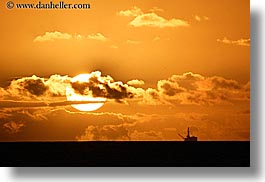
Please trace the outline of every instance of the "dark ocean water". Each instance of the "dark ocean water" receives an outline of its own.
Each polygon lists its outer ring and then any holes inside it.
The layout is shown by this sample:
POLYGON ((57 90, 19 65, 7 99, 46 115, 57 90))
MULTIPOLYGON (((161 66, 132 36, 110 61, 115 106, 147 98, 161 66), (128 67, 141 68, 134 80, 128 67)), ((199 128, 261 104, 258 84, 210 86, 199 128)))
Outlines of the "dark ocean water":
POLYGON ((54 166, 58 167, 71 166, 71 167, 78 166, 111 166, 118 167, 123 166, 127 167, 131 166, 154 167, 158 166, 195 167, 250 167, 250 142, 167 142, 161 142, 4 142, 0 143, 0 166, 31 166, 54 166))

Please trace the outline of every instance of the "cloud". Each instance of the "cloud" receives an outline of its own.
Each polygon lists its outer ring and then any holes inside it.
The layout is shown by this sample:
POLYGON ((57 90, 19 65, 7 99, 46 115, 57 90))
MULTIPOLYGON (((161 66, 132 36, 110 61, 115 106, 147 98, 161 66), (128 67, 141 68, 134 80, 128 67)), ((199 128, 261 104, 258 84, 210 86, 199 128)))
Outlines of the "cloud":
POLYGON ((142 43, 140 41, 128 40, 127 39, 126 44, 130 44, 135 45, 142 43))
POLYGON ((139 15, 143 14, 142 10, 139 8, 135 6, 131 8, 131 9, 118 12, 117 15, 122 16, 128 16, 126 17, 130 16, 134 16, 135 17, 139 15))
POLYGON ((148 11, 153 12, 163 12, 165 11, 161 8, 155 7, 152 8, 148 11))
POLYGON ((160 40, 162 38, 158 37, 156 37, 152 40, 155 42, 160 40))
POLYGON ((143 97, 141 101, 140 100, 139 104, 148 105, 156 106, 157 105, 170 105, 170 104, 162 95, 164 94, 160 93, 157 89, 152 88, 148 88, 148 90, 147 88, 143 94, 143 97))
POLYGON ((79 81, 74 81, 70 83, 72 88, 77 94, 90 96, 97 97, 101 97, 109 99, 113 99, 117 101, 118 102, 123 102, 122 100, 127 98, 133 98, 134 94, 133 93, 129 91, 129 86, 119 81, 115 82, 113 78, 109 76, 101 76, 101 72, 97 71, 91 73, 89 78, 86 80, 81 82, 79 81))
POLYGON ((171 82, 167 80, 160 80, 157 85, 158 87, 158 91, 162 92, 164 94, 169 96, 173 96, 179 93, 181 93, 185 91, 185 89, 179 86, 180 85, 176 82, 171 82))
POLYGON ((100 33, 95 33, 97 34, 91 34, 86 37, 89 39, 96 40, 105 42, 106 41, 108 40, 104 35, 100 33))
MULTIPOLYGON (((18 108, 16 109, 0 109, 0 141, 7 141, 11 140, 20 141, 31 140, 38 141, 71 140, 71 141, 75 140, 76 136, 82 134, 88 126, 93 126, 103 128, 104 132, 108 136, 110 137, 112 129, 117 131, 113 131, 112 133, 123 132, 122 126, 120 129, 115 129, 115 125, 120 125, 124 123, 128 124, 135 122, 134 116, 126 115, 120 113, 100 112, 101 113, 93 112, 73 112, 69 111, 64 108, 18 108), (12 122, 25 124, 20 128, 18 133, 14 133, 9 132, 9 129, 4 128, 5 123, 12 122), (56 132, 58 131, 65 131, 63 132, 56 132)), ((12 124, 8 124, 9 128, 16 125, 12 124)))
POLYGON ((92 126, 88 126, 85 131, 85 134, 77 137, 75 138, 79 141, 115 141, 120 140, 118 141, 126 140, 130 140, 130 138, 128 134, 128 131, 124 126, 120 125, 106 125, 102 127, 92 126))
MULTIPOLYGON (((142 127, 137 125, 142 125, 146 123, 152 122, 154 118, 158 118, 158 116, 154 114, 151 115, 139 113, 128 115, 120 113, 82 113, 82 117, 85 118, 84 122, 88 121, 90 117, 91 122, 89 122, 88 125, 81 134, 76 136, 76 139, 82 141, 94 141, 92 140, 101 141, 107 141, 111 140, 114 141, 135 140, 139 140, 137 136, 134 132, 135 130, 140 136, 142 133, 146 133, 146 135, 152 137, 153 131, 146 131, 140 130, 142 131, 137 131, 139 127, 142 128, 142 127), (134 135, 131 134, 134 133, 134 135)), ((76 113, 73 113, 70 117, 75 117, 80 114, 76 113)))
POLYGON ((111 45, 110 48, 114 49, 118 49, 119 47, 115 45, 111 45))
MULTIPOLYGON (((98 125, 91 125, 86 128, 84 133, 81 135, 75 138, 79 141, 129 141, 127 140, 134 141, 156 141, 163 140, 164 138, 162 132, 154 131, 153 130, 147 131, 140 131, 135 128, 135 127, 137 123, 144 124, 139 121, 135 121, 135 123, 131 124, 127 123, 112 125, 96 126, 98 125)), ((146 122, 150 122, 152 121, 148 119, 146 122)))
POLYGON ((197 15, 194 16, 195 20, 200 21, 201 21, 201 17, 200 17, 197 15))
POLYGON ((46 104, 50 107, 66 106, 71 105, 84 104, 99 103, 103 103, 107 101, 102 102, 104 101, 59 101, 55 102, 51 102, 46 104))
POLYGON ((19 107, 17 108, 24 107, 42 107, 47 106, 49 105, 43 102, 26 101, 22 101, 6 100, 1 100, 0 103, 0 108, 15 108, 19 107))
POLYGON ((52 75, 48 78, 42 78, 34 75, 30 77, 26 77, 12 80, 9 86, 5 89, 0 87, 0 108, 33 107, 54 107, 65 106, 73 104, 77 104, 92 103, 89 101, 80 102, 68 101, 65 100, 66 94, 66 89, 70 89, 72 93, 86 97, 95 97, 104 98, 115 101, 119 103, 128 103, 129 100, 136 101, 136 100, 142 105, 172 105, 190 104, 203 105, 226 104, 230 104, 243 101, 245 102, 249 102, 250 96, 250 82, 243 84, 235 80, 226 78, 219 76, 211 76, 207 77, 200 74, 189 72, 178 75, 176 74, 166 79, 158 80, 155 88, 140 88, 145 84, 143 80, 134 79, 124 83, 120 81, 116 81, 109 75, 105 76, 101 75, 101 72, 96 71, 91 73, 90 73, 88 77, 82 80, 77 80, 68 76, 52 75))
POLYGON ((0 87, 0 99, 2 99, 8 96, 9 95, 7 91, 5 89, 0 87))
POLYGON ((5 91, 9 94, 5 96, 7 97, 14 98, 21 100, 22 99, 34 99, 41 100, 44 96, 45 98, 50 97, 61 96, 65 96, 65 92, 67 85, 69 85, 70 81, 70 77, 66 76, 54 75, 47 79, 38 77, 34 75, 30 77, 25 77, 14 80, 11 81, 11 83, 5 91))
POLYGON ((14 80, 13 80, 8 88, 8 91, 14 94, 19 95, 19 94, 28 96, 37 97, 45 94, 45 93, 48 89, 48 88, 45 84, 44 78, 42 78, 38 77, 34 75, 31 77, 25 77, 20 79, 14 80))
POLYGON ((242 86, 236 81, 231 79, 226 79, 222 77, 218 76, 214 76, 210 78, 207 79, 211 82, 212 88, 213 90, 224 89, 238 90, 241 89, 242 86))
POLYGON ((39 101, 23 101, 5 100, 0 100, 0 109, 3 108, 28 108, 45 107, 53 107, 64 106, 80 104, 100 103, 102 103, 102 101, 55 101, 51 102, 45 101, 47 102, 39 101))
POLYGON ((49 91, 50 95, 55 96, 65 96, 66 94, 66 87, 68 87, 70 83, 71 79, 71 77, 67 76, 63 76, 55 74, 56 75, 52 75, 45 81, 45 85, 49 88, 49 91))
POLYGON ((234 103, 238 101, 249 101, 249 91, 248 87, 249 83, 245 84, 241 84, 235 80, 229 79, 224 78, 219 76, 205 77, 199 74, 195 74, 190 72, 179 75, 173 75, 169 78, 165 80, 158 81, 157 85, 157 89, 146 89, 143 100, 143 104, 157 105, 166 104, 172 105, 179 104, 186 104, 207 105, 231 103, 234 103))
POLYGON ((164 10, 160 8, 156 7, 152 8, 150 13, 144 13, 141 9, 137 7, 133 7, 132 9, 118 12, 118 15, 123 16, 129 16, 136 17, 128 24, 134 27, 156 27, 160 28, 171 27, 186 27, 190 26, 188 22, 186 21, 174 18, 172 19, 167 19, 160 16, 155 13, 156 12, 163 12, 164 10))
POLYGON ((194 73, 190 72, 186 72, 188 73, 184 73, 181 75, 172 75, 168 80, 173 83, 176 82, 180 85, 180 87, 184 88, 188 90, 193 90, 197 89, 197 87, 196 82, 202 80, 206 79, 205 78, 205 77, 199 74, 194 73))
MULTIPOLYGON (((100 71, 95 71, 97 72, 92 72, 87 80, 75 80, 68 76, 52 75, 48 78, 42 78, 34 75, 30 77, 25 77, 14 80, 12 80, 9 86, 5 89, 0 87, 0 97, 3 101, 0 101, 0 107, 43 107, 49 105, 50 107, 56 105, 48 103, 57 102, 64 102, 64 104, 58 103, 56 104, 65 105, 70 105, 71 103, 65 104, 66 90, 71 89, 77 94, 82 96, 95 97, 102 97, 108 99, 112 99, 120 103, 124 103, 126 99, 136 98, 143 92, 143 89, 133 87, 120 81, 116 81, 110 76, 102 76, 100 71)), ((138 81, 141 83, 144 81, 138 81)))
MULTIPOLYGON (((0 141, 51 141, 66 140, 97 141, 122 141, 126 140, 135 141, 168 140, 183 140, 177 136, 177 133, 186 134, 187 126, 198 129, 196 134, 192 128, 192 133, 199 137, 199 140, 231 140, 235 139, 244 140, 249 140, 249 125, 245 125, 249 122, 249 107, 247 104, 246 107, 239 108, 236 106, 222 107, 221 111, 213 107, 208 107, 198 108, 197 106, 191 107, 192 111, 184 109, 181 113, 179 110, 182 106, 173 110, 169 109, 163 110, 162 114, 158 112, 165 106, 157 107, 153 107, 151 113, 157 113, 159 114, 135 113, 128 114, 107 112, 72 112, 62 108, 22 108, 17 108, 16 110, 0 109, 0 141), (20 124, 25 125, 18 129, 20 124), (5 123, 11 123, 6 124, 8 128, 4 127, 5 123), (246 112, 239 113, 238 111, 246 111, 246 112), (13 133, 10 131, 19 131, 13 133), (10 124, 14 122, 17 124, 10 124), (63 133, 57 131, 64 131, 63 133), (12 129, 7 129, 11 127, 12 129)), ((143 111, 140 105, 137 111, 143 111)), ((167 105, 165 108, 169 108, 167 105)))
POLYGON ((127 82, 128 85, 133 86, 141 86, 145 84, 146 83, 142 80, 141 80, 133 79, 135 80, 131 80, 127 82))
POLYGON ((229 39, 225 37, 222 39, 217 39, 217 43, 218 42, 226 44, 236 45, 241 46, 250 46, 250 39, 245 39, 233 40, 229 40, 229 39))
POLYGON ((203 17, 196 15, 194 15, 194 19, 197 21, 200 21, 198 22, 205 20, 203 21, 208 21, 210 18, 206 16, 201 16, 203 17))
POLYGON ((3 128, 7 130, 8 132, 12 134, 20 132, 23 127, 25 127, 25 124, 21 122, 17 122, 11 121, 3 124, 3 128))
POLYGON ((130 133, 130 136, 131 140, 136 141, 160 141, 164 139, 162 132, 152 131, 154 130, 149 131, 145 131, 141 132, 136 130, 134 132, 130 133))
POLYGON ((48 88, 45 85, 42 79, 25 79, 22 83, 21 81, 21 86, 31 94, 34 95, 38 96, 42 95, 46 92, 48 88))
POLYGON ((173 18, 168 20, 160 16, 155 13, 148 13, 141 15, 138 16, 128 24, 134 27, 156 27, 160 28, 171 27, 186 27, 190 26, 189 23, 183 20, 173 18))
POLYGON ((57 31, 53 32, 45 32, 45 34, 43 35, 38 36, 32 41, 35 42, 43 42, 52 41, 52 42, 56 40, 90 40, 95 40, 105 42, 110 39, 105 37, 102 33, 98 33, 85 35, 75 34, 64 33, 57 31))
POLYGON ((68 40, 73 38, 73 36, 71 34, 58 32, 59 31, 54 31, 56 32, 45 32, 45 34, 43 35, 38 36, 32 41, 35 42, 44 42, 48 41, 63 40, 68 40))
POLYGON ((206 21, 210 20, 210 18, 206 16, 203 16, 203 19, 206 21))

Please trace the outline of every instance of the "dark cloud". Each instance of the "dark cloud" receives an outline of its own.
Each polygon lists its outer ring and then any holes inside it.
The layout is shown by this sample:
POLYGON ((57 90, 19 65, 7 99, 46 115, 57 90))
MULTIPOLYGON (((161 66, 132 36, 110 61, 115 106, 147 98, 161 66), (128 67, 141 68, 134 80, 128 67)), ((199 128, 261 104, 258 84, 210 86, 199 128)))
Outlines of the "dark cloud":
POLYGON ((234 80, 230 80, 220 77, 215 76, 211 78, 210 79, 213 85, 213 89, 241 89, 241 88, 240 84, 236 81, 234 80))
POLYGON ((76 93, 83 95, 87 95, 89 94, 88 90, 89 92, 88 88, 93 89, 92 85, 90 83, 75 81, 77 82, 71 82, 71 86, 74 90, 76 93))
POLYGON ((48 88, 44 83, 42 79, 25 79, 24 81, 20 83, 22 87, 32 94, 33 95, 39 96, 44 94, 48 89, 48 88))
POLYGON ((96 72, 92 72, 87 80, 81 80, 70 81, 74 79, 67 76, 53 75, 48 78, 41 78, 34 75, 31 77, 26 77, 14 80, 10 84, 7 89, 0 88, 0 96, 4 100, 16 100, 14 99, 23 100, 51 100, 52 97, 66 97, 66 88, 73 88, 74 92, 81 95, 91 97, 99 97, 116 100, 116 101, 121 103, 128 99, 133 98, 136 96, 138 97, 144 90, 130 86, 121 82, 114 82, 114 79, 109 76, 101 76, 101 72, 97 71, 96 72))
POLYGON ((175 87, 171 84, 167 82, 165 83, 164 83, 161 85, 160 86, 161 89, 163 89, 163 93, 169 96, 173 96, 184 91, 184 89, 179 87, 175 88, 177 87, 175 87))
POLYGON ((205 79, 202 75, 193 73, 192 72, 189 72, 185 73, 181 75, 173 75, 167 80, 173 83, 178 83, 179 87, 184 88, 188 90, 195 90, 199 87, 196 84, 196 82, 200 81, 205 79))
POLYGON ((110 82, 109 79, 110 78, 106 79, 106 77, 102 77, 98 75, 93 75, 85 82, 75 81, 77 82, 71 82, 71 85, 75 92, 82 95, 88 95, 91 93, 93 97, 101 97, 109 99, 113 99, 117 101, 118 102, 122 102, 122 99, 134 98, 134 94, 128 90, 129 86, 120 82, 110 82))

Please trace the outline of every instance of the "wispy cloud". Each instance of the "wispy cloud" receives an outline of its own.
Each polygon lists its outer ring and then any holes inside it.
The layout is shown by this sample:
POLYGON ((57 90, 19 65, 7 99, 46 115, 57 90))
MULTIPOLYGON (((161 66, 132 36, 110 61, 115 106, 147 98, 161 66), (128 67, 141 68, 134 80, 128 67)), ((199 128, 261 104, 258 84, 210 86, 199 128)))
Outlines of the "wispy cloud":
POLYGON ((203 19, 207 21, 211 19, 210 18, 206 16, 203 16, 203 19))
POLYGON ((149 11, 152 12, 164 12, 164 9, 156 7, 151 8, 149 11))
POLYGON ((131 44, 136 45, 142 43, 139 41, 132 40, 128 40, 127 39, 126 44, 131 44))
POLYGON ((161 38, 160 37, 156 37, 152 40, 155 42, 161 40, 161 38))
POLYGON ((225 37, 222 39, 217 39, 217 43, 218 42, 226 44, 229 44, 241 46, 250 46, 250 39, 245 39, 233 40, 229 40, 229 39, 225 37))
POLYGON ((51 102, 47 101, 48 102, 40 101, 24 101, 6 100, 0 100, 0 109, 3 108, 27 108, 44 107, 54 107, 63 106, 74 105, 83 104, 100 103, 104 103, 101 101, 55 101, 51 102))
POLYGON ((63 33, 63 32, 56 31, 54 32, 45 32, 44 35, 40 35, 36 37, 33 41, 34 43, 39 42, 53 42, 57 40, 95 40, 104 42, 108 40, 110 40, 101 33, 90 34, 86 35, 76 34, 63 33))
POLYGON ((118 49, 119 47, 116 45, 111 45, 110 48, 114 49, 118 49))

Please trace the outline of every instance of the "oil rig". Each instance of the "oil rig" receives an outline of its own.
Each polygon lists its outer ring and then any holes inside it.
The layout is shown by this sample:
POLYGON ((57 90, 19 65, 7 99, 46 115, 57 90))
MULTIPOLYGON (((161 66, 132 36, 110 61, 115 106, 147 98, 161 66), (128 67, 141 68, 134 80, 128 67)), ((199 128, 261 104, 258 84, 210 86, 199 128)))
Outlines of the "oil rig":
POLYGON ((198 141, 198 138, 194 136, 191 136, 190 134, 190 130, 188 126, 187 135, 188 136, 184 137, 180 134, 177 134, 185 141, 198 141))

